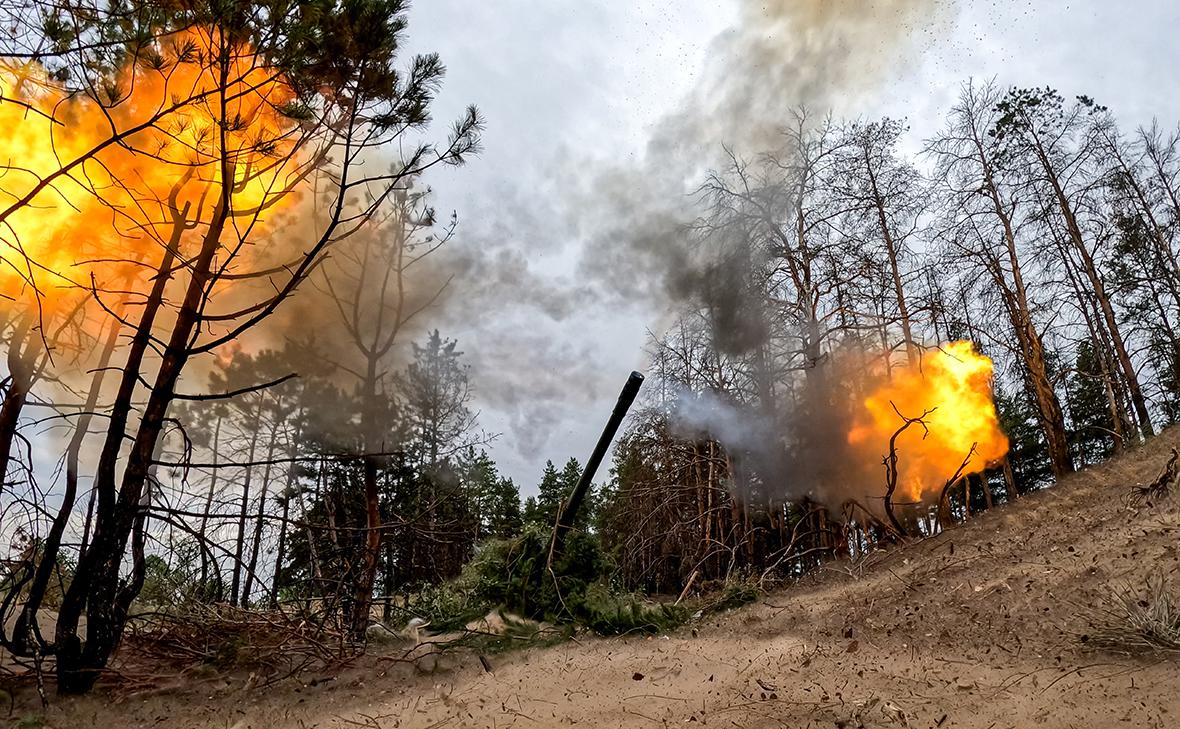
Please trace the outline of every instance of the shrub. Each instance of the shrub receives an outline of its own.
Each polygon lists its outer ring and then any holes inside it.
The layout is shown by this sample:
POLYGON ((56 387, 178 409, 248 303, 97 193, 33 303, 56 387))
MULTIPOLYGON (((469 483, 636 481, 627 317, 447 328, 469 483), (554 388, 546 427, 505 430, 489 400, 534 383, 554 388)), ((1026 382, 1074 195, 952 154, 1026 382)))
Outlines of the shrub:
POLYGON ((489 606, 502 606, 510 611, 532 619, 560 623, 574 622, 578 617, 577 607, 583 603, 587 588, 605 574, 605 564, 595 538, 582 532, 571 533, 566 540, 564 550, 549 571, 547 567, 550 534, 545 529, 530 527, 518 538, 487 545, 465 569, 459 580, 469 584, 477 596, 489 606))
POLYGON ((432 631, 451 631, 461 629, 464 625, 485 615, 494 605, 489 604, 460 578, 452 581, 431 585, 424 585, 410 604, 409 611, 413 616, 428 622, 432 631))
POLYGON ((732 578, 726 580, 721 587, 715 600, 709 603, 708 607, 709 611, 720 611, 734 609, 756 601, 760 593, 756 579, 750 578, 732 578))
POLYGON ((646 600, 634 594, 616 592, 603 583, 596 583, 588 588, 581 606, 581 622, 599 634, 612 635, 634 632, 657 632, 677 627, 687 619, 688 611, 682 607, 646 600))
POLYGON ((530 526, 519 538, 489 542, 483 546, 457 579, 423 591, 410 609, 413 614, 431 622, 431 627, 442 630, 455 630, 497 608, 529 619, 563 625, 582 625, 601 634, 667 630, 682 623, 687 616, 686 610, 657 603, 612 588, 609 581, 610 564, 603 556, 594 535, 574 531, 568 535, 562 552, 550 570, 547 566, 550 542, 549 530, 530 526))

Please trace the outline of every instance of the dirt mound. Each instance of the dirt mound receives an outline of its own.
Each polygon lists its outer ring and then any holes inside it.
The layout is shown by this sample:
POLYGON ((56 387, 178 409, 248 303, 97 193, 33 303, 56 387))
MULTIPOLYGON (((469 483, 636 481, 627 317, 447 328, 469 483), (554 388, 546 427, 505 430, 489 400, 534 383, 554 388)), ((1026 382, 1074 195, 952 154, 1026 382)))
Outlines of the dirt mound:
POLYGON ((1180 430, 1171 430, 1145 447, 1008 506, 997 508, 937 537, 883 553, 857 565, 837 561, 802 584, 739 611, 691 626, 670 636, 583 640, 491 658, 488 670, 474 654, 418 666, 377 659, 313 686, 277 687, 268 693, 242 691, 240 685, 197 686, 185 692, 111 705, 102 695, 59 703, 47 715, 49 726, 207 727, 265 729, 295 727, 539 727, 582 725, 601 728, 688 725, 731 727, 1045 727, 1173 726, 1180 711, 1180 674, 1167 656, 1139 656, 1094 650, 1088 640, 1096 612, 1112 604, 1112 589, 1146 587, 1153 575, 1172 575, 1179 566, 1180 511, 1175 499, 1128 509, 1126 497, 1134 485, 1152 481, 1180 441, 1180 430))

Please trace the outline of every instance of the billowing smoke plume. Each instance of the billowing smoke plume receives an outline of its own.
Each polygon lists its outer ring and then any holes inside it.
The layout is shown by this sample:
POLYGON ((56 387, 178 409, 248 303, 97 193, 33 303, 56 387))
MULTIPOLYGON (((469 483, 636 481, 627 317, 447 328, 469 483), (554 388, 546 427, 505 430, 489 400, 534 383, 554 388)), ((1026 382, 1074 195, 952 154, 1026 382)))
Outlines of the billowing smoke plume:
POLYGON ((750 446, 757 446, 768 441, 766 434, 775 430, 776 424, 773 420, 742 406, 730 399, 711 391, 695 392, 688 389, 674 393, 672 406, 673 432, 676 436, 692 438, 704 433, 723 443, 750 446))
MULTIPOLYGON (((581 210, 604 223, 586 249, 585 269, 626 298, 646 293, 658 300, 682 300, 698 296, 723 308, 749 306, 741 296, 732 295, 727 303, 706 290, 719 279, 741 282, 757 260, 725 250, 703 260, 686 228, 699 214, 696 194, 708 171, 723 166, 727 150, 744 157, 780 149, 793 111, 804 107, 820 118, 837 105, 846 108, 887 80, 899 76, 948 20, 949 0, 742 0, 739 24, 713 40, 701 80, 677 109, 657 124, 641 164, 584 175, 581 210)), ((725 312, 721 320, 741 320, 737 312, 725 312)))
MULTIPOLYGON (((773 321, 763 286, 771 260, 739 236, 732 240, 703 232, 694 223, 702 213, 702 183, 728 160, 784 150, 784 128, 790 124, 793 111, 806 107, 818 119, 836 107, 847 109, 886 80, 898 77, 949 21, 949 3, 936 0, 742 0, 738 24, 712 41, 704 74, 680 106, 656 126, 641 163, 586 175, 578 208, 600 222, 586 248, 582 269, 618 301, 648 300, 651 311, 669 313, 686 305, 705 312, 712 346, 723 355, 746 355, 765 345, 780 322, 773 321)), ((710 433, 732 450, 744 452, 751 468, 773 478, 784 496, 796 497, 848 474, 841 447, 851 415, 830 407, 831 401, 848 398, 813 382, 791 411, 773 402, 750 406, 714 395, 684 394, 673 414, 683 430, 710 433), (781 437, 784 429, 805 419, 810 438, 788 450, 781 437)), ((864 360, 859 352, 827 363, 834 384, 841 379, 835 370, 864 360)))

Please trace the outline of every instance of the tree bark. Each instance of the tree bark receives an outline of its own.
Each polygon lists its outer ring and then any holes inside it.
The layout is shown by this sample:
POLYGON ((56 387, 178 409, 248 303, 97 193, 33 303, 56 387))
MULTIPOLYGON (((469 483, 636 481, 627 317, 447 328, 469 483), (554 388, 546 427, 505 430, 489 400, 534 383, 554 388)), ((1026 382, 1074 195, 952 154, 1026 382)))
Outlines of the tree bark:
MULTIPOLYGON (((993 211, 1002 226, 1005 248, 1012 277, 1011 293, 1016 305, 1010 309, 1011 322, 1019 344, 1032 391, 1038 406, 1038 414, 1042 432, 1045 438, 1052 472, 1058 479, 1074 470, 1069 450, 1063 411, 1058 397, 1048 374, 1047 360, 1042 339, 1032 321, 1030 304, 1017 249, 1013 220, 1000 195, 990 156, 973 122, 970 131, 976 159, 979 161, 985 189, 993 211)), ((1008 284, 998 269, 993 274, 998 284, 1007 290, 1008 284)))
MULTIPOLYGON (((256 573, 263 533, 264 521, 266 517, 266 501, 269 490, 269 483, 277 440, 278 422, 271 429, 271 435, 267 450, 266 461, 260 486, 258 498, 258 506, 253 533, 250 557, 245 574, 245 581, 241 601, 242 607, 249 607, 249 599, 253 582, 258 581, 261 587, 261 581, 257 578, 256 573)), ((275 405, 277 410, 281 407, 281 401, 275 405)))
POLYGON ((8 343, 7 362, 9 371, 8 386, 0 410, 0 495, 8 483, 8 470, 11 463, 11 450, 18 428, 20 417, 33 382, 36 358, 42 350, 39 339, 32 329, 34 317, 25 313, 8 343))
POLYGON ((865 169, 871 186, 874 208, 890 266, 890 275, 898 308, 898 312, 907 354, 907 362, 912 365, 917 363, 920 355, 912 333, 911 319, 900 268, 899 259, 900 254, 886 214, 884 199, 878 187, 876 174, 866 145, 864 152, 865 169))
MULTIPOLYGON (((208 525, 219 477, 220 470, 218 466, 220 451, 220 434, 224 418, 219 414, 216 419, 211 455, 213 466, 211 470, 210 480, 198 528, 198 541, 204 544, 207 537, 208 525)), ((216 568, 217 574, 217 590, 215 598, 218 602, 223 595, 224 586, 219 564, 212 557, 207 549, 201 548, 202 560, 200 578, 201 590, 205 590, 208 583, 210 568, 216 568)))
MULTIPOLYGON (((62 539, 77 499, 79 458, 81 447, 90 427, 108 365, 117 342, 120 324, 112 319, 108 334, 92 377, 87 397, 77 424, 66 450, 66 469, 65 488, 57 513, 45 538, 41 555, 28 590, 24 605, 13 631, 13 652, 17 655, 26 655, 32 647, 27 642, 34 632, 30 628, 37 625, 37 614, 41 607, 46 590, 52 578, 59 556, 62 539)), ((43 652, 50 646, 43 643, 38 629, 35 636, 40 644, 37 649, 43 652)))
POLYGON ((380 450, 375 407, 378 362, 375 355, 369 355, 366 376, 362 385, 365 404, 362 413, 362 430, 365 434, 364 445, 366 450, 362 463, 363 468, 366 527, 360 573, 354 587, 351 629, 355 639, 362 639, 369 623, 373 591, 378 570, 382 537, 382 522, 378 478, 378 457, 374 454, 380 450))
POLYGON ((298 429, 296 434, 292 437, 289 454, 291 461, 288 472, 286 487, 283 495, 282 508, 282 516, 276 552, 275 567, 272 580, 271 595, 271 609, 278 609, 278 597, 281 584, 281 575, 283 562, 286 556, 285 552, 287 535, 289 526, 290 504, 298 485, 297 479, 298 469, 295 459, 300 439, 298 429))
POLYGON ((1054 200, 1063 219, 1068 236, 1082 261, 1082 270, 1092 287, 1092 291, 1106 325, 1118 362, 1123 374, 1143 435, 1149 437, 1154 436, 1154 429, 1138 376, 1129 354, 1121 329, 1105 286, 1105 282, 1086 243, 1073 206, 1066 194, 1057 172, 1035 132, 1033 136, 1035 155, 1051 187, 1054 200))

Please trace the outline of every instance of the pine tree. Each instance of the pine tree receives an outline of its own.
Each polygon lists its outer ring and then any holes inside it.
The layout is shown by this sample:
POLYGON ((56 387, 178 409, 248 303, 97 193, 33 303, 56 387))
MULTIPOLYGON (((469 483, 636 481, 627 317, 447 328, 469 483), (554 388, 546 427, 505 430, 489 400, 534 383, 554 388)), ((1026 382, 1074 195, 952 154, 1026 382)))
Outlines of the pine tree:
POLYGON ((488 525, 488 533, 492 538, 505 539, 519 535, 523 527, 523 522, 519 490, 511 478, 501 477, 496 483, 494 493, 494 505, 488 525))
POLYGON ((469 502, 476 515, 476 540, 509 538, 518 534, 522 526, 522 517, 519 493, 513 481, 500 475, 494 462, 486 451, 481 450, 476 455, 473 448, 469 453, 465 476, 469 502))
POLYGON ((1052 481, 1052 474, 1043 432, 1039 426, 1038 415, 1035 402, 1024 388, 1011 392, 1005 391, 997 385, 995 395, 996 406, 1002 430, 1009 436, 1010 447, 1008 457, 1017 489, 1022 493, 1039 488, 1052 481))
POLYGON ((543 528, 552 528, 560 505, 568 493, 562 475, 551 460, 547 460, 538 489, 538 494, 536 498, 530 497, 526 504, 524 517, 526 524, 539 526, 543 528))
MULTIPOLYGON (((573 525, 576 530, 586 531, 595 521, 595 516, 598 508, 599 500, 596 490, 592 487, 587 493, 573 525)), ((566 463, 559 475, 561 494, 561 500, 566 499, 573 491, 581 476, 583 468, 576 458, 571 457, 566 463)))
POLYGON ((522 510, 522 520, 524 526, 531 526, 540 524, 544 521, 541 516, 541 510, 537 497, 529 496, 524 502, 522 510))
POLYGON ((1068 379, 1066 399, 1072 426, 1068 436, 1078 464, 1089 464, 1099 462, 1109 457, 1114 449, 1114 426, 1107 404, 1106 380, 1097 360, 1098 356, 1093 343, 1087 339, 1079 344, 1073 375, 1068 379))

